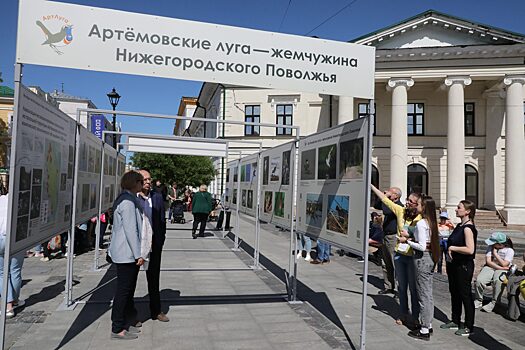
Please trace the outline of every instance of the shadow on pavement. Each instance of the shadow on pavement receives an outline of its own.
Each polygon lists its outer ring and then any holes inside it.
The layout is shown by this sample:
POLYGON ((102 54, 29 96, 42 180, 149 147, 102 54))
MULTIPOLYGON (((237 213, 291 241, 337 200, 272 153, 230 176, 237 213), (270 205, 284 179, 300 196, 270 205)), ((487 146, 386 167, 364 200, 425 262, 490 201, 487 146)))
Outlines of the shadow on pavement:
POLYGON ((483 328, 474 327, 474 333, 469 336, 469 340, 478 345, 486 349, 495 350, 513 350, 505 345, 499 342, 491 336, 485 332, 483 328))
MULTIPOLYGON (((299 280, 297 280, 297 298, 307 302, 319 312, 327 318, 342 331, 352 349, 356 349, 356 348, 330 301, 325 292, 316 292, 303 283, 299 280)), ((270 272, 285 284, 288 291, 290 290, 288 283, 288 275, 285 269, 282 268, 273 262, 260 252, 259 257, 259 262, 270 272)), ((253 257, 254 253, 254 250, 247 242, 240 240, 240 247, 248 254, 253 257)), ((228 233, 228 237, 232 240, 234 239, 234 235, 232 233, 228 233)))

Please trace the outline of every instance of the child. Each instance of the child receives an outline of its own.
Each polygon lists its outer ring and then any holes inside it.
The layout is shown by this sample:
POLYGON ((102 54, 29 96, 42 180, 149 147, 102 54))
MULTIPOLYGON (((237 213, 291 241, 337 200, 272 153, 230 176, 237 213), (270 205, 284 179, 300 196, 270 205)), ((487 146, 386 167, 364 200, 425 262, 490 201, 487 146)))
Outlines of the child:
POLYGON ((476 299, 474 303, 476 308, 481 308, 482 311, 488 312, 492 312, 497 302, 499 302, 503 291, 502 284, 501 275, 508 271, 509 267, 512 263, 514 252, 512 242, 503 232, 495 232, 485 241, 488 246, 486 256, 486 263, 476 279, 475 287, 476 299), (483 306, 483 293, 486 286, 492 284, 493 290, 493 297, 490 303, 483 306))
POLYGON ((440 252, 439 259, 436 265, 437 267, 437 272, 441 274, 442 272, 442 268, 443 258, 446 253, 446 246, 449 234, 454 230, 454 226, 449 219, 447 211, 441 211, 439 219, 440 219, 438 226, 440 242, 440 252))

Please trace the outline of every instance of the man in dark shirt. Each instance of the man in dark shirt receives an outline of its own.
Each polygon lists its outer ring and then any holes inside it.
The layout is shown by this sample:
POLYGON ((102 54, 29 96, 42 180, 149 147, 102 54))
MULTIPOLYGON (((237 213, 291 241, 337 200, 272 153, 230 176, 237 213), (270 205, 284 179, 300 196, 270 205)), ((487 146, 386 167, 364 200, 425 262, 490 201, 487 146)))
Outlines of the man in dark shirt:
MULTIPOLYGON (((374 206, 375 209, 382 210, 384 218, 383 221, 383 229, 384 235, 382 247, 382 264, 384 280, 384 289, 378 292, 380 294, 395 294, 395 277, 394 260, 396 241, 397 227, 397 218, 394 212, 393 212, 384 204, 379 199, 374 206)), ((403 191, 396 187, 390 187, 385 193, 386 196, 395 203, 401 205, 400 199, 403 191)))

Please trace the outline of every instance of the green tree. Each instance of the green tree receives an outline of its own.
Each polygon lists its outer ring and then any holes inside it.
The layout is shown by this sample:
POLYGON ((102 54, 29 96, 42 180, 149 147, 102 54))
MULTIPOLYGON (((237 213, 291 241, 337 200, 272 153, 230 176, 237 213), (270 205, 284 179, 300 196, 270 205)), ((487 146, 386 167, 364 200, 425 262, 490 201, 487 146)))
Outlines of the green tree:
POLYGON ((180 188, 187 185, 196 187, 204 183, 209 185, 216 173, 212 161, 209 157, 199 156, 192 156, 174 155, 147 153, 135 153, 131 158, 135 167, 140 168, 149 169, 151 175, 154 180, 159 180, 165 183, 170 183, 175 180, 180 188))

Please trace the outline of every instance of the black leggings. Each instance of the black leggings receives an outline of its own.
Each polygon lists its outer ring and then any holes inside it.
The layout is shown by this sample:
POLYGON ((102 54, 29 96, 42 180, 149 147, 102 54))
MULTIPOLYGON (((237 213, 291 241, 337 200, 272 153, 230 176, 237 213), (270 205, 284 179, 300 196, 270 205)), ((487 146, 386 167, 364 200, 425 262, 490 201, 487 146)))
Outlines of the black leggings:
POLYGON ((199 224, 200 222, 199 235, 204 235, 204 231, 205 231, 207 221, 209 214, 205 213, 193 213, 194 219, 193 224, 193 228, 192 232, 194 235, 196 231, 199 224))
POLYGON ((449 284, 449 290, 451 295, 452 313, 452 321, 460 326, 462 310, 462 305, 465 310, 465 327, 472 331, 474 324, 474 319, 475 311, 474 302, 472 294, 472 281, 474 269, 474 260, 462 262, 455 262, 447 263, 447 272, 449 284))

